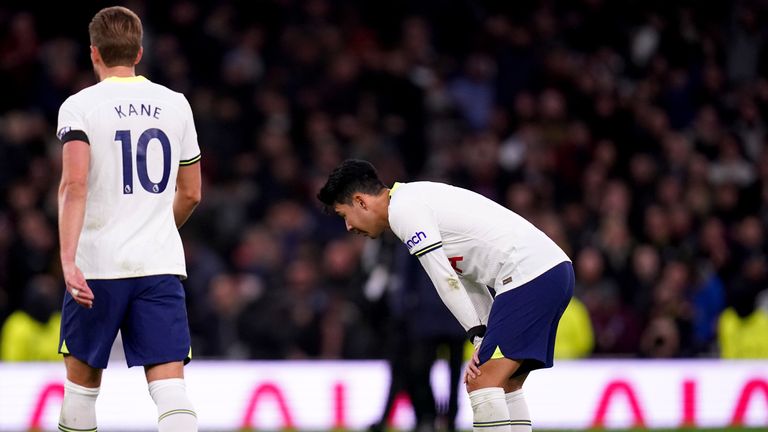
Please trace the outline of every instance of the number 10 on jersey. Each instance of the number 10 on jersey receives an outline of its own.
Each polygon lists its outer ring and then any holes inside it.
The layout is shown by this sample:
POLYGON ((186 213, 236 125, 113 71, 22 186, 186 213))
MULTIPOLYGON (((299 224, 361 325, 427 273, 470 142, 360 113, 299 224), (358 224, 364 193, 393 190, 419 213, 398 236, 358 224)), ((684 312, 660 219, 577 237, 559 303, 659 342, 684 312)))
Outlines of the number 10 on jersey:
MULTIPOLYGON (((161 130, 156 128, 151 128, 144 131, 138 138, 136 149, 136 168, 138 177, 141 184, 142 188, 148 192, 157 194, 161 193, 166 189, 170 175, 171 151, 170 141, 166 134, 161 130), (161 145, 163 157, 163 168, 161 181, 157 183, 153 182, 149 177, 147 165, 147 149, 150 143, 155 138, 161 145)), ((131 130, 117 130, 115 136, 115 141, 120 141, 122 148, 123 184, 123 194, 133 194, 133 162, 131 130)))

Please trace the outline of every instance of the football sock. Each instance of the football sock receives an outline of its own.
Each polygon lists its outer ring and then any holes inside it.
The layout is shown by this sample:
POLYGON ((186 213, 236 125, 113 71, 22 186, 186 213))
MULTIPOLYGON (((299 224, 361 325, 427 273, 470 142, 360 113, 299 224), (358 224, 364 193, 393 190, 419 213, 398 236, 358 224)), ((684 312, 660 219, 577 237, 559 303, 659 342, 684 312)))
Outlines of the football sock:
POLYGON ((186 392, 184 380, 180 378, 156 380, 149 383, 149 392, 158 408, 158 428, 159 432, 197 432, 197 419, 196 414, 186 392))
POLYGON ((508 393, 505 395, 507 407, 510 415, 511 430, 514 432, 532 432, 532 427, 531 418, 522 388, 513 392, 508 393))
POLYGON ((58 429, 64 432, 93 432, 97 431, 96 420, 95 404, 99 393, 99 387, 95 388, 89 388, 78 385, 68 380, 65 380, 64 389, 64 397, 61 408, 58 429))
POLYGON ((504 390, 498 387, 493 387, 489 388, 483 388, 470 392, 469 396, 473 413, 473 432, 510 432, 510 414, 506 402, 504 390))

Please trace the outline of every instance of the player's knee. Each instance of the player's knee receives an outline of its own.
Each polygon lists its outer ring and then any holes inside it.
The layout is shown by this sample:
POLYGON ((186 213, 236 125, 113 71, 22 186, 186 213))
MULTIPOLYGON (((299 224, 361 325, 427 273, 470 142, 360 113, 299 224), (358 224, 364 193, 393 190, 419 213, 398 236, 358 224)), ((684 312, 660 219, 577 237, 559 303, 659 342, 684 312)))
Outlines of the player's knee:
POLYGON ((505 393, 510 393, 521 389, 526 378, 527 374, 516 377, 510 378, 504 386, 505 393))
POLYGON ((101 381, 102 371, 101 369, 93 368, 83 361, 78 359, 71 355, 65 355, 65 365, 67 372, 67 379, 74 384, 88 388, 93 388, 100 387, 101 381))
POLYGON ((466 385, 467 392, 470 393, 473 391, 486 388, 497 387, 502 387, 500 381, 491 376, 493 374, 482 374, 472 378, 468 377, 466 385))

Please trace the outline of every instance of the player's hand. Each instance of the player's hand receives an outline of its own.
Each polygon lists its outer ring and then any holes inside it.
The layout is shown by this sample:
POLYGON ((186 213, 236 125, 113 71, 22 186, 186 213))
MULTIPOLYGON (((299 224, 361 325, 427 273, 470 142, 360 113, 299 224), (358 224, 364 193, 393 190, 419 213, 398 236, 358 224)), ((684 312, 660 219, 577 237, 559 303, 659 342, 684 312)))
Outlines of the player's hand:
POLYGON ((471 380, 473 380, 483 373, 481 371, 479 368, 479 345, 475 350, 471 359, 468 363, 464 374, 464 378, 463 382, 466 384, 471 380))
POLYGON ((87 284, 83 274, 77 266, 73 263, 72 264, 63 264, 63 273, 66 286, 66 289, 77 303, 81 306, 89 309, 93 307, 94 294, 87 284))

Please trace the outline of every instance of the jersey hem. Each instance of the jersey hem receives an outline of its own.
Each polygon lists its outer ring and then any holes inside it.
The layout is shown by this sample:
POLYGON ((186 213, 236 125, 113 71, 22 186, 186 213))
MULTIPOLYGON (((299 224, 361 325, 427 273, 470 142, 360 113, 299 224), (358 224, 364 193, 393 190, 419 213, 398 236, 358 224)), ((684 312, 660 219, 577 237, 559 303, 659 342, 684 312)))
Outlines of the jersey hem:
MULTIPOLYGON (((539 268, 531 273, 528 277, 521 279, 514 280, 513 282, 506 285, 503 285, 499 279, 496 280, 494 288, 496 291, 496 295, 498 295, 519 287, 542 275, 556 266, 564 262, 572 262, 570 259, 566 258, 539 268)), ((505 277, 507 275, 500 275, 501 277, 505 277)))
POLYGON ((177 269, 165 269, 153 270, 138 272, 110 273, 95 273, 83 271, 84 278, 87 280, 94 279, 103 280, 124 279, 141 277, 163 275, 174 275, 179 276, 183 279, 187 278, 186 270, 181 270, 177 269))

